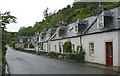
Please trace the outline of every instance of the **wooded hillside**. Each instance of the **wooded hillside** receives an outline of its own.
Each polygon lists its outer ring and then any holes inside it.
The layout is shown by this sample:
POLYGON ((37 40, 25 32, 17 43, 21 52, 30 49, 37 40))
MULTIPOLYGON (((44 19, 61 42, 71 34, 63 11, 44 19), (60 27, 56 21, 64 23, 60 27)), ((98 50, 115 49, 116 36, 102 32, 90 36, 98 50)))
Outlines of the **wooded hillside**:
MULTIPOLYGON (((50 8, 46 8, 44 12, 43 13, 44 17, 42 21, 38 22, 35 22, 35 23, 34 27, 30 27, 32 26, 25 28, 26 27, 21 27, 18 33, 17 32, 17 36, 34 36, 36 32, 40 32, 44 30, 42 29, 47 29, 47 30, 52 27, 59 27, 55 25, 60 21, 61 20, 67 21, 65 22, 68 24, 75 22, 77 19, 83 19, 89 17, 93 15, 93 11, 94 12, 98 10, 99 3, 89 2, 88 3, 86 2, 82 3, 84 2, 77 2, 75 3, 71 4, 73 5, 68 5, 64 8, 63 8, 56 12, 52 13, 48 13, 49 9, 50 8)), ((104 4, 108 11, 109 10, 113 8, 118 7, 120 4, 120 2, 115 2, 117 3, 101 3, 104 4)))

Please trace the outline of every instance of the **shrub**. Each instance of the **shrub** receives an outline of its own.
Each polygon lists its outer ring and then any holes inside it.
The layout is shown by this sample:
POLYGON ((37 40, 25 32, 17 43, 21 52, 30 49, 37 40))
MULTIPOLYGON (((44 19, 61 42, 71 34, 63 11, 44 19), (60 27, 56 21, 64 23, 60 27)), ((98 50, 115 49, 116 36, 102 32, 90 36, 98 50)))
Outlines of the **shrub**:
POLYGON ((52 58, 56 57, 55 56, 55 55, 54 51, 52 51, 48 53, 48 57, 49 56, 52 58))
MULTIPOLYGON (((5 66, 7 62, 5 57, 7 48, 5 46, 3 47, 2 48, 2 71, 4 74, 5 70, 5 66)), ((2 46, 3 46, 3 45, 2 44, 2 46)))
POLYGON ((64 56, 60 55, 59 54, 58 59, 63 59, 63 57, 64 56))
POLYGON ((68 52, 71 53, 72 52, 71 43, 72 42, 68 41, 64 43, 64 52, 68 52))
MULTIPOLYGON (((71 59, 78 61, 84 61, 85 60, 85 56, 84 55, 86 54, 85 51, 82 46, 78 45, 80 46, 77 46, 77 49, 79 49, 80 52, 75 55, 73 55, 72 54, 71 59)), ((77 51, 78 51, 79 50, 77 50, 77 51)))
POLYGON ((18 49, 21 49, 22 47, 23 46, 18 46, 18 49))
POLYGON ((10 47, 14 47, 14 45, 15 41, 11 41, 10 46, 10 47))

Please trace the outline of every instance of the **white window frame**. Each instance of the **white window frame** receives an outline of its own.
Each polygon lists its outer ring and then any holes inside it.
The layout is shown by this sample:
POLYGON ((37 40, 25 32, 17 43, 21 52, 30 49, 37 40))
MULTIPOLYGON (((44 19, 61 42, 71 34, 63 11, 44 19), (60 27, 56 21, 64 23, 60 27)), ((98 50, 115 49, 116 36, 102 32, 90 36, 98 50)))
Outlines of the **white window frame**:
POLYGON ((23 43, 23 39, 18 40, 21 42, 19 43, 23 43))
POLYGON ((94 44, 95 43, 89 43, 89 44, 89 52, 90 56, 95 56, 95 50, 94 47, 95 49, 94 44), (94 45, 92 46, 91 47, 92 44, 94 45))
POLYGON ((59 31, 57 31, 57 33, 56 34, 58 38, 59 36, 59 31))
POLYGON ((30 39, 28 39, 28 42, 30 42, 30 39))
POLYGON ((99 16, 97 19, 97 28, 100 29, 104 28, 104 16, 102 15, 103 16, 99 16), (101 19, 101 20, 100 21, 100 19, 101 19), (100 26, 100 24, 101 24, 101 25, 100 26))
POLYGON ((75 33, 78 33, 78 24, 74 24, 74 29, 75 33))
POLYGON ((72 50, 75 51, 75 44, 72 44, 72 50))

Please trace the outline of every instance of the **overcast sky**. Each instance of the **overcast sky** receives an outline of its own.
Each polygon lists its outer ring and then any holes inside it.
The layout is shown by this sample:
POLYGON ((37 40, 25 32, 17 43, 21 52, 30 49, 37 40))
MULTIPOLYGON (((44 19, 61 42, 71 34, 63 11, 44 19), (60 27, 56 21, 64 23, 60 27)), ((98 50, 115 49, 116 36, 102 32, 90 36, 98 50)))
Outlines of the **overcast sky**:
POLYGON ((70 5, 75 1, 73 0, 0 0, 0 10, 3 14, 3 12, 10 11, 12 16, 13 14, 16 18, 17 16, 17 23, 11 24, 7 25, 7 31, 15 32, 19 30, 19 28, 25 26, 23 27, 34 26, 35 22, 37 21, 41 21, 43 18, 43 12, 47 7, 49 8, 49 12, 54 12, 54 10, 58 10, 63 8, 67 6, 69 3, 70 5))

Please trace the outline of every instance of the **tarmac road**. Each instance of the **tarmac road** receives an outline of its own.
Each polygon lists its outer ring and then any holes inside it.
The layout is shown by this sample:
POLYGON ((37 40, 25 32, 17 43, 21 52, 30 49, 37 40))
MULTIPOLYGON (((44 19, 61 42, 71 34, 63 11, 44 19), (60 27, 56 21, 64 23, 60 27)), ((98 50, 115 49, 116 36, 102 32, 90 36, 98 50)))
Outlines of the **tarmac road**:
POLYGON ((8 64, 10 73, 13 74, 116 74, 116 72, 105 70, 97 68, 92 67, 84 64, 82 63, 75 63, 59 60, 46 57, 40 56, 35 55, 22 52, 18 51, 15 50, 9 47, 8 48, 7 52, 6 57, 8 64))

